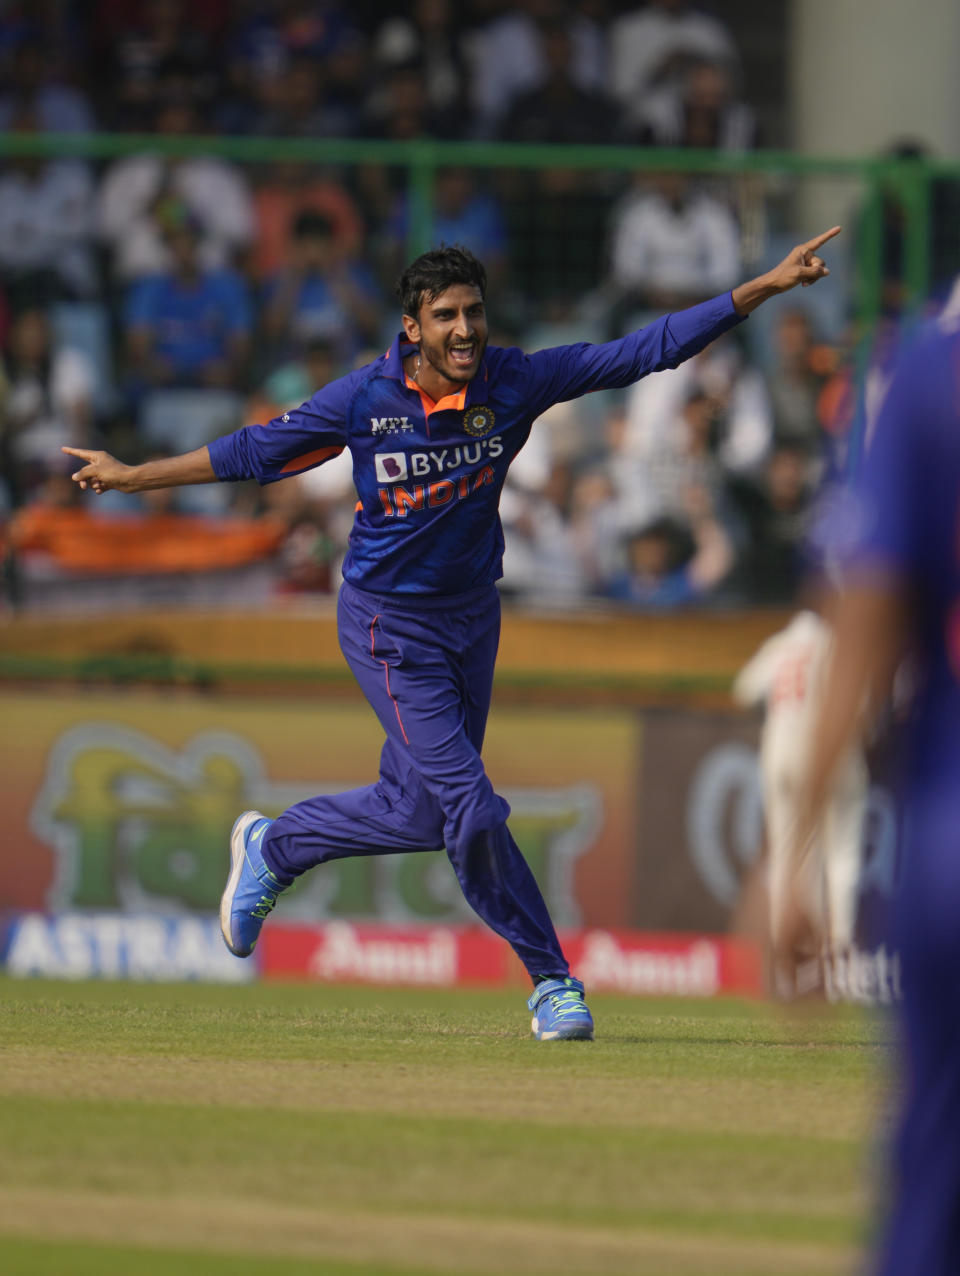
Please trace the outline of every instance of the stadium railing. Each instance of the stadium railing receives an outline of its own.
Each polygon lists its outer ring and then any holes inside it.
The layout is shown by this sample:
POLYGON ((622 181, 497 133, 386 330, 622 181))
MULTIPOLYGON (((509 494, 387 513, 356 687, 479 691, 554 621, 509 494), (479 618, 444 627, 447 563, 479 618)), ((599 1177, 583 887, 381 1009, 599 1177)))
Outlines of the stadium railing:
POLYGON ((438 169, 455 166, 479 170, 532 170, 563 169, 584 173, 604 170, 621 174, 671 172, 744 181, 760 179, 770 185, 798 179, 848 179, 859 185, 859 222, 855 245, 857 317, 868 325, 880 314, 881 300, 884 198, 895 198, 903 216, 903 280, 908 300, 918 304, 927 294, 931 283, 932 237, 930 232, 931 192, 937 179, 960 179, 960 161, 876 156, 815 156, 783 151, 724 152, 709 150, 647 148, 618 145, 538 145, 503 143, 447 142, 423 139, 402 142, 352 139, 287 139, 215 136, 167 137, 154 134, 34 134, 7 132, 0 135, 0 156, 72 157, 104 161, 142 152, 173 156, 214 155, 239 164, 268 164, 280 161, 347 168, 379 164, 406 172, 411 207, 406 248, 412 255, 430 246, 434 216, 433 196, 438 169))

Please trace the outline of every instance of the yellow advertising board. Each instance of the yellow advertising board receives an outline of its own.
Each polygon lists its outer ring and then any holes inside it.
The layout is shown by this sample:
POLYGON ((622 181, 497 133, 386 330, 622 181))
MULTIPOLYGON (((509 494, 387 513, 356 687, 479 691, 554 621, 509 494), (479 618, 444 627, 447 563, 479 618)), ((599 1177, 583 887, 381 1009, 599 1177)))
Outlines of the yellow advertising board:
MULTIPOLYGON (((5 813, 5 833, 0 853, 0 910, 215 911, 224 879, 229 829, 237 814, 251 805, 273 815, 301 798, 369 783, 375 778, 382 737, 378 723, 365 704, 308 693, 303 699, 225 696, 182 690, 71 691, 8 691, 1 695, 0 795, 5 813)), ((639 718, 629 709, 504 708, 492 713, 484 752, 489 774, 512 807, 511 828, 539 880, 558 925, 627 925, 632 905, 639 718)), ((281 901, 281 912, 291 920, 345 917, 403 922, 467 920, 470 916, 443 854, 364 857, 332 863, 309 875, 281 901)))

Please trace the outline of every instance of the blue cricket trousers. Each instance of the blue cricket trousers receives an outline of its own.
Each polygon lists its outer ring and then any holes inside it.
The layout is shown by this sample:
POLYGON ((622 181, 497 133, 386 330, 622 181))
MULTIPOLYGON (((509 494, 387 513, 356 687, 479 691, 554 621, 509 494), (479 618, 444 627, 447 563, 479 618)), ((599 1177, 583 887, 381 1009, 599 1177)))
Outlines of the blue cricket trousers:
POLYGON ((262 843, 265 861, 286 882, 321 863, 355 855, 437 850, 444 846, 466 899, 483 921, 510 943, 533 979, 564 977, 569 970, 538 885, 505 824, 510 806, 494 792, 480 757, 489 707, 500 628, 500 598, 494 585, 449 598, 402 601, 374 596, 345 583, 338 599, 338 634, 344 655, 386 733, 377 784, 339 794, 312 798, 290 807, 271 826, 262 843))

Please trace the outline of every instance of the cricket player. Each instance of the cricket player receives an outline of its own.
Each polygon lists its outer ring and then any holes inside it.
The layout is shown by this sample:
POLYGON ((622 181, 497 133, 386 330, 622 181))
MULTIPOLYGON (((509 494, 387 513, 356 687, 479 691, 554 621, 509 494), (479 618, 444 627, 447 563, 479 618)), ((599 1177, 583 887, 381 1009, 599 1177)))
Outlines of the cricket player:
POLYGON ((532 1031, 539 1040, 591 1039, 594 1025, 579 981, 572 977, 539 889, 507 826, 508 804, 495 793, 480 760, 501 622, 497 590, 504 542, 497 506, 508 467, 547 407, 602 387, 621 387, 693 356, 773 295, 817 281, 829 272, 817 249, 840 231, 839 226, 794 249, 775 269, 728 292, 604 345, 578 344, 534 353, 488 346, 484 267, 469 251, 446 247, 426 253, 407 267, 398 284, 403 330, 381 358, 323 387, 304 405, 266 424, 246 427, 190 453, 129 468, 104 452, 67 449, 86 463, 73 476, 83 489, 135 491, 174 485, 251 479, 266 483, 305 471, 349 448, 359 500, 338 602, 338 633, 345 657, 386 733, 378 781, 369 787, 297 803, 272 822, 253 810, 240 816, 231 835, 231 870, 221 905, 221 927, 230 951, 248 956, 279 894, 302 873, 333 858, 445 848, 466 898, 479 917, 510 943, 532 978, 532 1031))
MULTIPOLYGON (((805 609, 762 645, 736 678, 732 693, 741 704, 766 708, 760 747, 760 764, 767 838, 767 875, 769 928, 775 950, 778 946, 788 888, 791 880, 791 855, 798 825, 799 802, 810 761, 811 730, 823 693, 823 684, 832 642, 831 629, 819 614, 805 609)), ((833 774, 805 869, 811 908, 818 913, 827 946, 823 955, 837 986, 844 986, 846 966, 854 940, 864 823, 869 778, 859 736, 850 743, 833 774)))
MULTIPOLYGON (((835 767, 856 732, 859 707, 871 688, 889 686, 899 657, 909 644, 920 671, 908 731, 909 757, 903 780, 905 831, 892 935, 901 956, 905 1071, 901 1118, 896 1146, 894 1192, 877 1269, 881 1276, 953 1276, 960 1271, 960 1138, 960 902, 960 333, 933 327, 900 359, 879 414, 872 443, 836 536, 835 552, 844 564, 845 589, 834 605, 835 648, 827 675, 823 703, 814 728, 812 766, 804 797, 804 826, 809 828, 821 808, 835 767)), ((796 891, 792 892, 784 925, 784 959, 795 953, 809 921, 796 891)), ((797 861, 802 853, 802 834, 794 848, 797 861)))

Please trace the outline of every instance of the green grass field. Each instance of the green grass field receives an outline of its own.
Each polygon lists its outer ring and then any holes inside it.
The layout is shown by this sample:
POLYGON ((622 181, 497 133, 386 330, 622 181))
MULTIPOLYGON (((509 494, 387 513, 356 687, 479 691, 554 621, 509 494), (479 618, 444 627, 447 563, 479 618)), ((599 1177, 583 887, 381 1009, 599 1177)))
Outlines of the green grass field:
POLYGON ((243 1261, 261 1276, 407 1276, 414 1273, 621 1273, 636 1276, 815 1276, 852 1271, 866 1235, 870 1181, 879 1173, 875 1125, 887 1053, 885 1027, 860 1014, 822 1009, 791 1020, 766 1007, 745 1004, 591 998, 599 1029, 595 1043, 535 1043, 516 993, 421 993, 279 985, 225 987, 70 984, 0 980, 0 1268, 7 1276, 234 1275, 243 1261))

